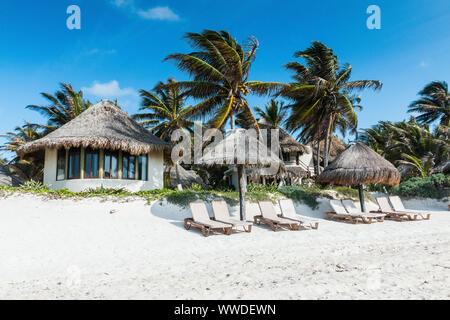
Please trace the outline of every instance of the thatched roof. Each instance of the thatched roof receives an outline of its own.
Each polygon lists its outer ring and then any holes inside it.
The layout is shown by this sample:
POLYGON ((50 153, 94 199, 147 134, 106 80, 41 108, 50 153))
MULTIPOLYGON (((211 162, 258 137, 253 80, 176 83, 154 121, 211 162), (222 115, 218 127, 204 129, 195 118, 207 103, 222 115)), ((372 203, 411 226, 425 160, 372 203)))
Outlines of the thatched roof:
POLYGON ((10 186, 17 187, 23 184, 24 181, 13 173, 5 166, 1 164, 0 165, 0 185, 5 185, 10 186))
MULTIPOLYGON (((302 144, 295 139, 285 131, 280 128, 276 128, 279 129, 279 142, 280 148, 282 152, 293 152, 310 153, 310 148, 302 144)), ((259 123, 260 129, 267 129, 267 145, 270 149, 271 141, 271 132, 270 130, 274 128, 270 126, 261 122, 259 123)))
POLYGON ((397 186, 400 181, 400 174, 393 164, 386 160, 370 148, 361 142, 356 142, 350 146, 344 151, 318 176, 317 181, 323 183, 328 183, 336 185, 360 185, 370 183, 376 183, 397 186))
POLYGON ((180 164, 177 164, 172 166, 166 166, 165 171, 169 176, 168 187, 176 187, 179 183, 184 187, 188 187, 197 184, 203 186, 205 185, 202 179, 192 170, 187 170, 183 168, 180 164))
POLYGON ((135 155, 148 153, 152 150, 161 150, 166 148, 170 148, 170 144, 160 139, 138 124, 128 115, 115 106, 111 101, 103 100, 94 106, 88 109, 74 119, 42 138, 28 143, 18 149, 19 156, 23 157, 27 154, 49 148, 53 149, 58 148, 84 147, 100 148, 125 151, 135 155))
POLYGON ((275 165, 282 165, 282 162, 278 156, 274 154, 267 148, 265 144, 255 137, 250 136, 247 134, 245 129, 235 129, 229 131, 226 135, 224 139, 212 147, 207 146, 204 151, 202 156, 199 160, 202 164, 210 166, 224 164, 245 164, 246 167, 261 167, 275 165))
MULTIPOLYGON (((329 161, 333 161, 337 156, 347 148, 347 146, 341 139, 334 135, 332 135, 331 147, 329 161)), ((320 142, 320 149, 321 151, 320 158, 323 159, 323 152, 325 145, 324 140, 323 140, 321 141, 320 142)), ((307 144, 312 147, 314 156, 314 159, 316 159, 316 142, 312 142, 312 143, 307 144)))

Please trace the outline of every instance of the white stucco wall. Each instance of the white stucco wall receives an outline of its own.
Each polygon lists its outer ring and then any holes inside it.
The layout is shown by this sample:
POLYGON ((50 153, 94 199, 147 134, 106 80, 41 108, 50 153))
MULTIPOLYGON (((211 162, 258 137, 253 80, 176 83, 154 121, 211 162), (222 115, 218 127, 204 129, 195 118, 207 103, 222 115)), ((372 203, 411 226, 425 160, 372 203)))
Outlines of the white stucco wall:
POLYGON ((44 177, 43 182, 50 185, 50 189, 61 189, 65 188, 75 192, 84 191, 92 188, 94 189, 102 186, 106 188, 124 188, 132 192, 136 192, 142 190, 159 189, 163 188, 164 176, 164 168, 163 151, 153 151, 148 154, 148 181, 117 179, 75 179, 56 181, 57 151, 56 149, 45 149, 44 177))

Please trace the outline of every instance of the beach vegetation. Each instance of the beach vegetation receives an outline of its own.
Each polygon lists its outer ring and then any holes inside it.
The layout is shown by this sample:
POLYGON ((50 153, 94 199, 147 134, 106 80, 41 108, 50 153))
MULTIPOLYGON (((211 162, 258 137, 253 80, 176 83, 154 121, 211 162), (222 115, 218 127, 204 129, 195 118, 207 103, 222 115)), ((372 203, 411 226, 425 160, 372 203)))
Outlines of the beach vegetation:
POLYGON ((419 197, 423 198, 444 199, 450 196, 450 175, 438 174, 433 174, 426 177, 413 177, 401 182, 399 186, 391 190, 393 194, 403 197, 415 198, 419 197))

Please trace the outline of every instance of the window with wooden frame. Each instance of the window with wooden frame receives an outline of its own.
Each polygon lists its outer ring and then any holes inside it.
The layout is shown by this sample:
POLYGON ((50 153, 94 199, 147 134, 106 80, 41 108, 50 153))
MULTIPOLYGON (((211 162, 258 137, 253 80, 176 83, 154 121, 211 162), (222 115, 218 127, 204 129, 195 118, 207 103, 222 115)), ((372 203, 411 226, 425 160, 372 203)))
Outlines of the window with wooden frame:
POLYGON ((118 164, 119 157, 119 153, 116 151, 111 151, 105 150, 104 153, 104 178, 107 179, 116 179, 118 178, 118 174, 119 162, 118 164))
POLYGON ((148 179, 148 155, 140 155, 138 159, 138 180, 147 181, 148 179))
POLYGON ((99 176, 99 151, 88 148, 85 151, 84 173, 84 178, 98 178, 99 176))
POLYGON ((80 164, 81 152, 81 148, 70 148, 68 154, 68 179, 79 179, 80 177, 80 164))
POLYGON ((123 153, 122 158, 122 179, 130 179, 134 180, 136 177, 136 156, 125 153, 123 153))
POLYGON ((67 179, 66 178, 65 170, 66 168, 66 149, 62 148, 64 149, 59 149, 57 152, 57 165, 56 180, 58 181, 67 179))

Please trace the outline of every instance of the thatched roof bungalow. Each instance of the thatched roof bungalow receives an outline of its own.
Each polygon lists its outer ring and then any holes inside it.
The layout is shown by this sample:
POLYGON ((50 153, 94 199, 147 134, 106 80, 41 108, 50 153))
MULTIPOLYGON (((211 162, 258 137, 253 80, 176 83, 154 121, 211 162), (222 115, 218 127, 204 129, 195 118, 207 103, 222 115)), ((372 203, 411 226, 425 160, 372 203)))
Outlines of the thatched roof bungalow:
POLYGON ((49 183, 53 189, 66 188, 73 191, 79 191, 98 187, 123 188, 133 191, 162 188, 163 184, 164 161, 163 156, 164 150, 170 148, 170 144, 156 137, 134 121, 131 117, 122 111, 110 101, 103 100, 66 124, 42 138, 28 143, 18 149, 18 153, 24 159, 44 158, 44 183, 49 183))

